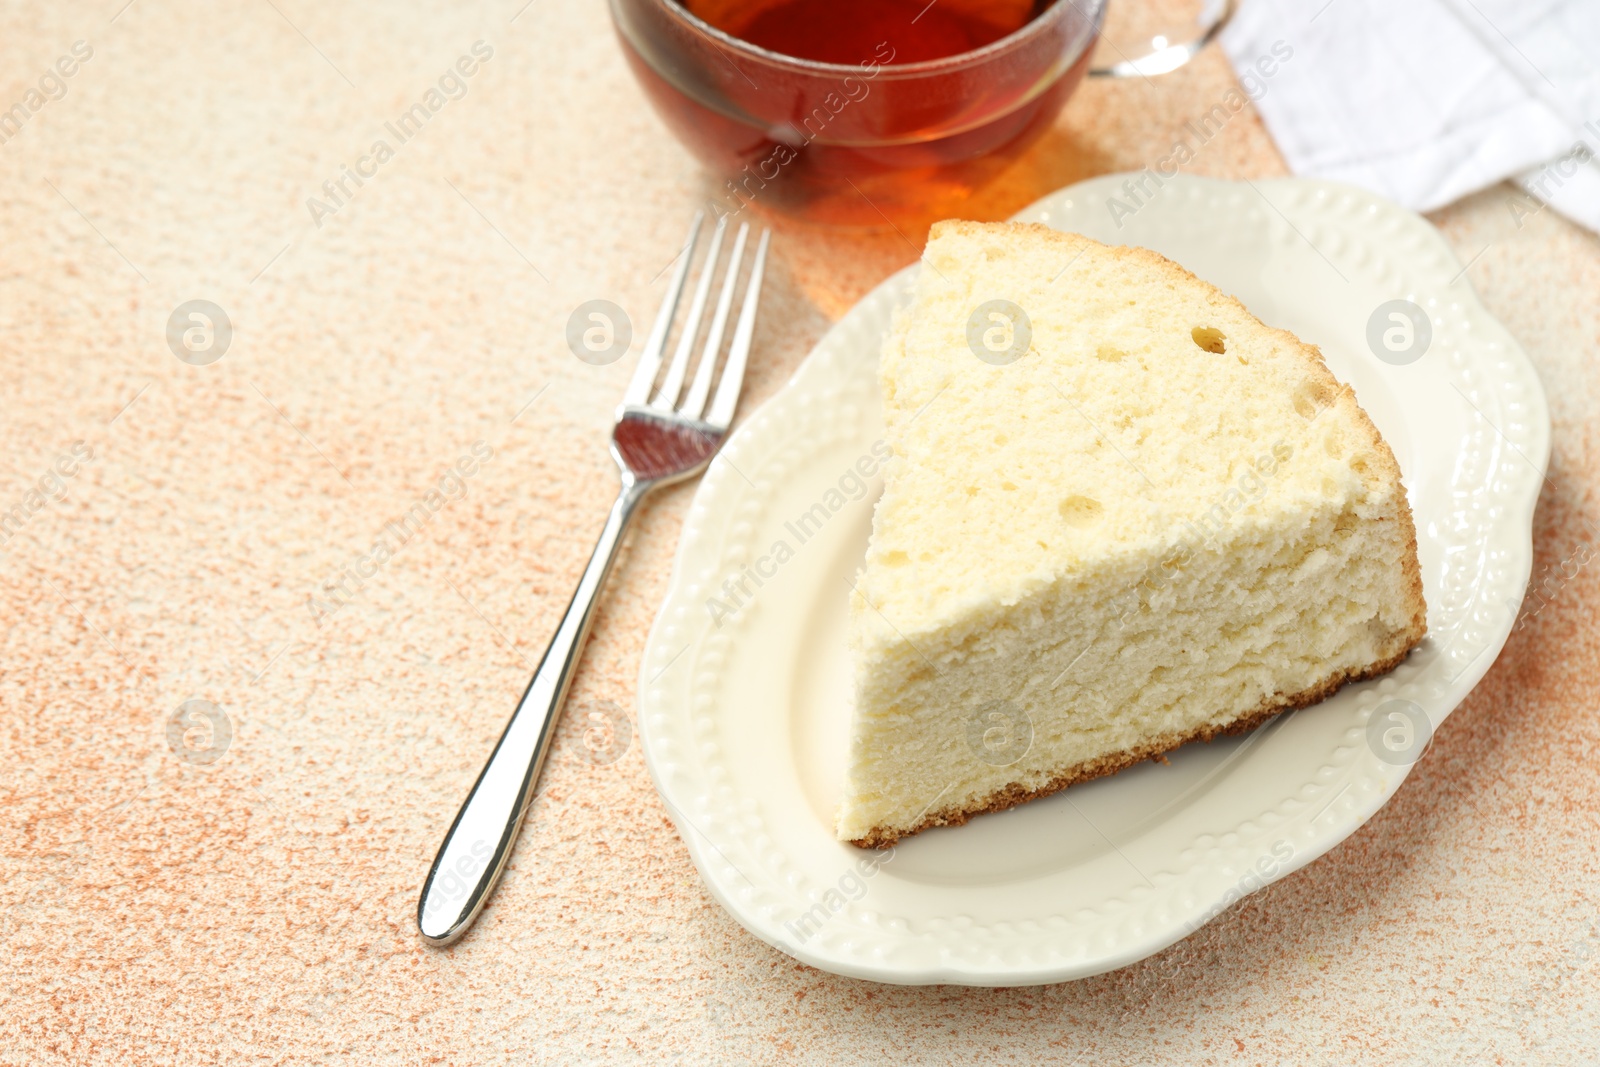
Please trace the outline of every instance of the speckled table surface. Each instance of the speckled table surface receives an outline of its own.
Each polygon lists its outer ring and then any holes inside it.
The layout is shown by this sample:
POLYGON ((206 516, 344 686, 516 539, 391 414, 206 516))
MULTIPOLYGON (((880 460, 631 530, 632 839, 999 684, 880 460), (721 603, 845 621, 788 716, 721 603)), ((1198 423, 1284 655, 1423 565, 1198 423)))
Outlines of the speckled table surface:
MULTIPOLYGON (((0 973, 0 1063, 884 1062, 1289 1063, 1583 1062, 1600 1043, 1600 790, 1594 770, 1600 685, 1594 546, 1600 242, 1548 212, 1518 220, 1495 188, 1434 216, 1487 303, 1529 351, 1550 393, 1555 449, 1534 535, 1546 595, 1392 802, 1344 845, 1142 965, 1070 985, 1006 990, 880 987, 807 969, 750 937, 707 896, 651 784, 635 741, 612 763, 590 757, 569 713, 529 825, 496 896, 470 935, 444 952, 420 944, 412 918, 424 870, 564 607, 613 489, 605 432, 632 360, 591 367, 562 343, 567 314, 585 299, 610 298, 645 319, 706 178, 660 125, 624 66, 600 2, 413 4, 73 0, 0 9, 0 109, 23 103, 27 122, 0 145, 0 509, 24 509, 0 550, 0 973), (319 227, 305 203, 479 40, 492 52, 430 123, 319 227), (477 447, 477 460, 426 525, 328 617, 307 602, 477 447), (203 367, 176 360, 165 335, 174 308, 194 298, 221 305, 233 326, 225 357, 203 367), (192 699, 221 708, 216 760, 168 723, 192 699), (27 96, 81 40, 73 75, 27 96)), ((1233 79, 1220 54, 1161 81, 1085 84, 1049 135, 970 210, 996 218, 1063 183, 1150 163, 1233 79)), ((780 220, 750 397, 770 396, 843 309, 914 256, 919 235, 827 232, 780 220)), ((636 669, 692 489, 676 488, 647 508, 605 600, 572 700, 633 711, 636 669)), ((1248 109, 1205 146, 1188 170, 1222 177, 1283 174, 1272 143, 1248 109)))

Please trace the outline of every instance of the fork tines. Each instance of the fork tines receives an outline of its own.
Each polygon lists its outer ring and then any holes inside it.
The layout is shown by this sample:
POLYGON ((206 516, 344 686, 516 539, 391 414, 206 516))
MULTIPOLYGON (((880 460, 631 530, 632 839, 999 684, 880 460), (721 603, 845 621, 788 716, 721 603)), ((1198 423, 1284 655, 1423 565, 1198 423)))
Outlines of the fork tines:
POLYGON ((727 216, 720 218, 714 227, 709 248, 666 372, 652 395, 682 294, 695 254, 706 214, 702 211, 696 215, 635 372, 622 401, 625 407, 643 407, 724 428, 731 424, 747 362, 771 231, 763 228, 747 278, 740 312, 709 413, 706 406, 737 288, 750 227, 748 221, 739 225, 727 263, 721 267, 722 285, 688 390, 679 401, 719 264, 727 228, 727 216))

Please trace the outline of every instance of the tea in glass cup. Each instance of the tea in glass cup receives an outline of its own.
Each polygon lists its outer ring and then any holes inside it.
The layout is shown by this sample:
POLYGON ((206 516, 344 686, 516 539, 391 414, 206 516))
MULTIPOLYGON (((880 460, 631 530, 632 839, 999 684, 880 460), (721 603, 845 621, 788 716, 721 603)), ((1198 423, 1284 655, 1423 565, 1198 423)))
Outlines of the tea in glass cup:
POLYGON ((876 226, 941 218, 988 181, 1047 130, 1086 71, 1106 0, 855 0, 610 0, 625 56, 668 126, 718 178, 712 209, 726 215, 756 204, 826 223, 876 226))

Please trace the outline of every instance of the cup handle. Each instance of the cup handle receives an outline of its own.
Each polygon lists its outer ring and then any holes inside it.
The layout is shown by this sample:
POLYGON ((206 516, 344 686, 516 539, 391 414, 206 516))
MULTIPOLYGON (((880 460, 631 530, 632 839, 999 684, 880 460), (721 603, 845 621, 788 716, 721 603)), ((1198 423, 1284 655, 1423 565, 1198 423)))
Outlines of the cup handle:
POLYGON ((1151 51, 1136 59, 1127 59, 1108 67, 1093 67, 1088 72, 1089 77, 1148 77, 1170 72, 1185 65, 1221 32, 1235 12, 1236 0, 1223 0, 1219 11, 1202 29, 1200 35, 1187 42, 1169 45, 1164 38, 1158 37, 1151 41, 1151 51))

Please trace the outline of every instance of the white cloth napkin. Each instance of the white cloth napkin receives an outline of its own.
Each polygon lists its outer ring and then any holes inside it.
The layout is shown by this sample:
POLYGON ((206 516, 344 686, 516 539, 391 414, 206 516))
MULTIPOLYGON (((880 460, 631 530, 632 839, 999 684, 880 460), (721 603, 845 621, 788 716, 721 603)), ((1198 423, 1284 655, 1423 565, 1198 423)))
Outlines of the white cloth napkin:
POLYGON ((1526 192, 1508 197, 1507 208, 1518 223, 1546 204, 1583 226, 1600 231, 1600 0, 1244 0, 1220 41, 1293 172, 1363 186, 1417 211, 1431 210, 1509 178, 1526 192))

